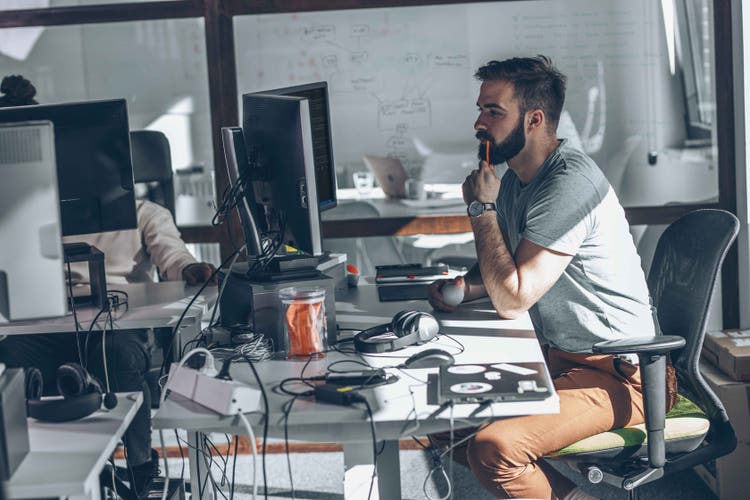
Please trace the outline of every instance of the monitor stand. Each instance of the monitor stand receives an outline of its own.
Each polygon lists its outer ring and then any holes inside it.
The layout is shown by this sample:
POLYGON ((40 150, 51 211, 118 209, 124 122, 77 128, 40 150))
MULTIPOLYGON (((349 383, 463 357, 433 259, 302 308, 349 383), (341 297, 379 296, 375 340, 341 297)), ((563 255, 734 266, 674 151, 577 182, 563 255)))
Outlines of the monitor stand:
POLYGON ((78 305, 90 304, 103 310, 107 305, 107 292, 104 254, 96 247, 80 242, 63 244, 63 250, 66 263, 83 262, 88 262, 89 280, 91 291, 90 295, 74 297, 69 297, 69 301, 78 305))

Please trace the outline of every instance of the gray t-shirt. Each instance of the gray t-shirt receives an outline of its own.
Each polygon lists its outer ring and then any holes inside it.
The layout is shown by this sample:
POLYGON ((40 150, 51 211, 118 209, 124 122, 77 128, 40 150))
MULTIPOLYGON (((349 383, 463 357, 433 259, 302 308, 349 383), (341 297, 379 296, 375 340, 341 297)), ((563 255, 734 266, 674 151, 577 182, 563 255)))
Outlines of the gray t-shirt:
POLYGON ((536 332, 541 342, 568 352, 591 352, 592 345, 599 341, 641 336, 653 336, 655 332, 646 282, 623 209, 605 176, 591 158, 570 146, 564 139, 546 160, 532 181, 524 186, 510 168, 503 176, 497 204, 499 225, 510 251, 514 254, 521 240, 526 239, 545 248, 574 256, 557 282, 529 311, 536 332))

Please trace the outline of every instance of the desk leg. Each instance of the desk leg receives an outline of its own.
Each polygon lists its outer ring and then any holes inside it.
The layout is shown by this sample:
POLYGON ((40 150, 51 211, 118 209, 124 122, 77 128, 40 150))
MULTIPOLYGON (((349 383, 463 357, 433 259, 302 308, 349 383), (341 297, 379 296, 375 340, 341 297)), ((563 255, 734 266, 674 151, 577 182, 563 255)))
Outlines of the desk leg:
POLYGON ((101 486, 97 475, 96 481, 94 481, 87 494, 78 495, 74 495, 67 497, 67 500, 101 500, 101 486))
POLYGON ((206 467, 201 454, 202 450, 202 444, 201 433, 195 432, 188 432, 188 441, 189 445, 188 450, 189 469, 190 473, 191 495, 191 499, 212 500, 215 498, 214 491, 206 474, 206 467), (200 496, 200 486, 202 478, 207 478, 203 487, 203 494, 200 496))
MULTIPOLYGON (((367 499, 371 483, 373 467, 372 442, 344 443, 345 474, 344 479, 344 496, 346 500, 367 499)), ((377 467, 378 476, 373 488, 371 499, 390 500, 397 500, 401 499, 399 453, 398 440, 389 440, 384 442, 383 452, 378 456, 377 467)))

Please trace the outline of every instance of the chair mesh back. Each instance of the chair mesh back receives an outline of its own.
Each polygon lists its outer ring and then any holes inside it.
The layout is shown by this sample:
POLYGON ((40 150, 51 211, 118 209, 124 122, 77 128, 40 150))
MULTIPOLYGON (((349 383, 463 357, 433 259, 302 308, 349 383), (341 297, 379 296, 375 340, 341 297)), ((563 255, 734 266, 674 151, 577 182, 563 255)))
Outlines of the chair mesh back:
POLYGON ((134 178, 134 183, 149 183, 149 199, 167 208, 174 216, 175 206, 173 176, 170 148, 168 140, 162 132, 149 130, 130 131, 131 145, 131 154, 134 178))
POLYGON ((709 305, 715 283, 725 256, 739 229, 739 222, 735 216, 723 210, 703 209, 688 213, 670 225, 660 238, 656 248, 648 278, 648 284, 657 312, 659 324, 663 334, 684 336, 687 345, 672 354, 672 361, 677 373, 680 389, 693 401, 704 409, 711 419, 727 420, 726 413, 721 403, 702 378, 698 364, 704 337, 709 305))

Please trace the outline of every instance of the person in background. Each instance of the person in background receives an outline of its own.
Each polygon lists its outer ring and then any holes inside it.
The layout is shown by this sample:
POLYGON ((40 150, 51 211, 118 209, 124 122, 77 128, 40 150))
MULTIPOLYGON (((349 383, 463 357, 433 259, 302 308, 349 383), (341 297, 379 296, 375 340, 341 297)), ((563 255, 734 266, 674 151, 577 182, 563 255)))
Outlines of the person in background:
MULTIPOLYGON (((153 265, 157 267, 160 278, 168 280, 183 280, 189 285, 201 284, 210 278, 215 268, 211 264, 199 262, 188 251, 169 211, 149 201, 138 200, 137 205, 137 229, 102 233, 64 238, 64 242, 75 241, 94 245, 105 254, 105 267, 108 284, 115 285, 129 282, 150 281, 154 278, 153 265)), ((124 436, 131 487, 137 495, 145 493, 152 479, 159 474, 157 453, 151 447, 151 392, 145 378, 151 366, 151 344, 146 330, 108 332, 106 339, 107 366, 111 391, 116 392, 143 391, 144 401, 124 436)), ((101 381, 106 379, 102 353, 102 333, 72 335, 67 333, 36 335, 10 335, 0 342, 0 361, 11 367, 35 367, 41 370, 45 386, 45 395, 58 392, 55 384, 57 367, 67 362, 79 362, 101 381)), ((31 105, 37 104, 35 87, 20 74, 4 77, 0 85, 0 107, 31 105)), ((71 263, 71 280, 76 283, 88 281, 86 263, 71 263)))
MULTIPOLYGON (((477 103, 476 137, 481 141, 479 149, 480 166, 465 179, 463 193, 475 238, 478 263, 464 276, 451 283, 464 289, 464 301, 488 295, 500 318, 513 318, 529 313, 560 399, 560 414, 505 418, 471 431, 477 433, 453 455, 468 465, 484 487, 497 498, 520 498, 580 500, 593 498, 544 462, 543 456, 587 437, 615 428, 638 424, 644 421, 641 375, 636 359, 593 354, 592 347, 599 341, 656 335, 647 286, 623 210, 608 181, 593 160, 555 135, 565 96, 565 78, 545 56, 492 61, 479 69, 475 76, 482 82, 477 103), (508 168, 501 181, 492 166, 507 162, 508 168)), ((449 280, 440 280, 430 285, 430 303, 436 310, 455 311, 457 307, 447 304, 440 290, 449 280)), ((667 370, 667 409, 676 403, 676 380, 671 365, 667 370)), ((437 445, 449 444, 445 435, 430 436, 437 445)), ((471 432, 457 433, 457 440, 471 432)))

